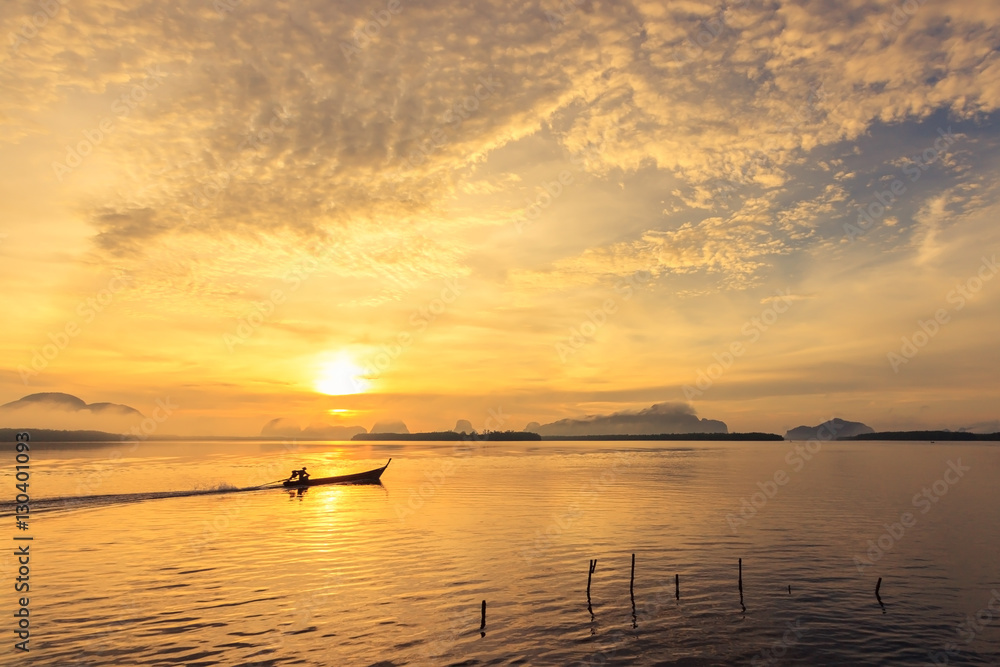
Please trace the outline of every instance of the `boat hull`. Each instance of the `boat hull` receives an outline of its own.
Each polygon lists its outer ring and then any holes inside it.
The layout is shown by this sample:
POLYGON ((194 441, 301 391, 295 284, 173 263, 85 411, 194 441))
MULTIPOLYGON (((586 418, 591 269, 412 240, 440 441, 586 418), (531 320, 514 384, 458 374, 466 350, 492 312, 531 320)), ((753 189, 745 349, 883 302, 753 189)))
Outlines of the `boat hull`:
POLYGON ((319 478, 311 478, 304 481, 295 480, 282 482, 284 487, 293 488, 305 488, 313 486, 332 484, 375 484, 380 483, 380 477, 391 461, 391 457, 386 465, 380 468, 358 473, 331 477, 319 478))

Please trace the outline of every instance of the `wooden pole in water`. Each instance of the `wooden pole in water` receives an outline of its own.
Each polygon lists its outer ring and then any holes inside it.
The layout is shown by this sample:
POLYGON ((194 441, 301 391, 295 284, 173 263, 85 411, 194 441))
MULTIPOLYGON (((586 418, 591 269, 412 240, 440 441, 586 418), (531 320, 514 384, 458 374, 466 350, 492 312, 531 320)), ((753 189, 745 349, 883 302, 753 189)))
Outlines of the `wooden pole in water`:
POLYGON ((634 595, 634 580, 635 558, 634 552, 632 555, 632 560, 630 580, 630 596, 632 607, 633 629, 637 628, 637 619, 634 595))
POLYGON ((480 631, 484 630, 486 625, 486 600, 483 600, 481 607, 481 624, 480 631))
POLYGON ((743 593, 742 574, 742 560, 740 557, 739 562, 739 573, 738 584, 740 596, 740 600, 741 608, 745 614, 746 609, 744 603, 743 593))
POLYGON ((875 594, 878 599, 879 597, 879 591, 882 580, 881 576, 880 578, 879 576, 875 590, 875 594))
POLYGON ((590 593, 591 579, 592 575, 596 568, 597 559, 593 559, 589 561, 589 568, 587 590, 588 610, 591 616, 592 621, 594 619, 594 615, 592 610, 592 606, 590 593))
POLYGON ((678 601, 680 596, 679 589, 679 574, 675 574, 675 592, 676 598, 678 601))

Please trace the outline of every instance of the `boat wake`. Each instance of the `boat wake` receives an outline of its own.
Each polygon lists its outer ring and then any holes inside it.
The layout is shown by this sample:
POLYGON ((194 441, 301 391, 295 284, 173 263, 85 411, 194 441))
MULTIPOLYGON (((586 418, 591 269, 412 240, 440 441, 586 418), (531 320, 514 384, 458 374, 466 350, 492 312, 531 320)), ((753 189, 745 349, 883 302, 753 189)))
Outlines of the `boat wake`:
MULTIPOLYGON (((51 498, 31 498, 30 505, 32 514, 95 508, 121 504, 127 504, 151 500, 200 496, 212 496, 235 493, 281 488, 272 484, 247 487, 239 487, 229 484, 221 484, 213 488, 178 491, 132 493, 77 496, 51 498)), ((0 505, 0 516, 13 516, 15 511, 15 504, 3 501, 0 505)))

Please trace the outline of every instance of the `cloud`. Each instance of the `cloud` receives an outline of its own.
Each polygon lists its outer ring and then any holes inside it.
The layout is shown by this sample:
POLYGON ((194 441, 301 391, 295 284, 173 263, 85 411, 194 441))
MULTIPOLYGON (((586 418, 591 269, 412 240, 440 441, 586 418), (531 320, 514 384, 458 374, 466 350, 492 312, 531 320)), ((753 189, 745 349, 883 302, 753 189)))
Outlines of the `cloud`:
MULTIPOLYGON (((76 145, 103 114, 117 123, 78 171, 102 169, 108 182, 77 201, 96 233, 96 249, 118 262, 146 263, 147 285, 180 287, 196 260, 188 249, 228 235, 287 248, 312 240, 333 253, 329 267, 341 275, 382 273, 410 279, 460 272, 466 248, 441 234, 442 214, 456 193, 494 195, 518 184, 519 174, 484 180, 467 171, 499 148, 548 128, 561 146, 572 154, 598 149, 587 170, 599 174, 654 165, 680 178, 679 196, 688 206, 705 207, 720 188, 753 191, 766 198, 763 210, 774 209, 775 198, 813 148, 859 138, 876 122, 899 123, 945 109, 960 117, 993 112, 1000 106, 1000 66, 995 57, 998 8, 973 0, 924 4, 903 26, 883 34, 876 25, 892 15, 886 2, 738 2, 723 13, 716 2, 690 2, 664 7, 646 2, 574 7, 554 23, 535 3, 480 0, 458 9, 416 1, 405 3, 373 37, 359 39, 372 9, 368 2, 238 3, 223 12, 200 0, 186 0, 167 7, 144 1, 128 8, 84 3, 56 16, 0 67, 0 120, 12 142, 50 131, 36 120, 40 113, 68 116, 76 99, 89 98, 99 111, 91 120, 78 115, 79 130, 56 138, 55 146, 76 145), (134 92, 152 70, 159 85, 144 94, 134 92), (390 240, 416 255, 378 252, 390 240)), ((653 224, 640 237, 564 262, 583 272, 616 262, 633 262, 677 273, 699 269, 722 274, 724 288, 746 283, 793 239, 776 228, 760 229, 752 211, 662 229, 653 224)), ((25 2, 7 14, 3 27, 14 31, 36 6, 25 2)), ((491 224, 481 215, 448 222, 456 230, 491 224)), ((273 259, 245 264, 250 273, 275 265, 273 259)))
POLYGON ((578 419, 564 419, 530 429, 542 435, 564 435, 571 436, 620 434, 635 435, 652 435, 666 433, 728 433, 728 428, 724 422, 698 418, 690 406, 678 403, 659 403, 637 411, 621 411, 606 415, 593 415, 578 419))
POLYGON ((771 296, 760 299, 760 303, 766 305, 772 303, 779 302, 786 303, 805 300, 815 298, 815 295, 804 295, 787 293, 789 294, 782 294, 775 296, 771 296))

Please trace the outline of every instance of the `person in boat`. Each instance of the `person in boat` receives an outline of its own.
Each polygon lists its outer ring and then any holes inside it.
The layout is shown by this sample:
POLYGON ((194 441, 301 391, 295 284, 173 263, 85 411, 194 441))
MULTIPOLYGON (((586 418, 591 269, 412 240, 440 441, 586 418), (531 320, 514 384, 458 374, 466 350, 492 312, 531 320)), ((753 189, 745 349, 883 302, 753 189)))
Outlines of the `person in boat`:
POLYGON ((305 466, 299 470, 293 470, 289 479, 289 481, 295 481, 297 477, 300 482, 304 482, 309 479, 309 475, 305 466))

